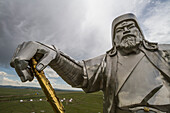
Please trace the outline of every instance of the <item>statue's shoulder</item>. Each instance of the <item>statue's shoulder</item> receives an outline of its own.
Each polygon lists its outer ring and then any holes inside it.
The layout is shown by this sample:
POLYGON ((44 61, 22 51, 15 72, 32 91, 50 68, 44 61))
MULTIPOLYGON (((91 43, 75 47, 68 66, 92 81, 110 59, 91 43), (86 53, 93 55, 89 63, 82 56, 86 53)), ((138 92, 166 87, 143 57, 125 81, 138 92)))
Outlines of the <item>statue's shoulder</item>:
POLYGON ((106 55, 107 54, 102 54, 102 55, 92 58, 85 60, 84 61, 86 64, 91 65, 98 65, 102 62, 106 55))
POLYGON ((164 51, 170 51, 170 44, 158 44, 158 46, 159 50, 164 51))
POLYGON ((170 62, 170 44, 158 44, 159 50, 160 55, 168 62, 170 62))

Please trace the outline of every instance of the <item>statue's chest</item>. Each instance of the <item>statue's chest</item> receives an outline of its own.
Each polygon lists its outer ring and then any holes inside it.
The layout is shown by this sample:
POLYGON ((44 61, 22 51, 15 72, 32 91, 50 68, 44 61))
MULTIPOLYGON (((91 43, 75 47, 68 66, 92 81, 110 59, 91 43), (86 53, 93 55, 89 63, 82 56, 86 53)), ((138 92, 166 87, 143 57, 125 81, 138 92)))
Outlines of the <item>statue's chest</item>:
MULTIPOLYGON (((126 58, 120 57, 118 60, 118 69, 116 77, 117 79, 117 91, 116 91, 119 101, 119 107, 132 105, 141 103, 146 96, 153 90, 158 87, 162 87, 163 86, 163 82, 161 78, 161 74, 159 72, 142 53, 135 56, 131 56, 126 58)), ((148 98, 152 98, 152 96, 148 98)), ((149 99, 148 100, 149 102, 149 99)))

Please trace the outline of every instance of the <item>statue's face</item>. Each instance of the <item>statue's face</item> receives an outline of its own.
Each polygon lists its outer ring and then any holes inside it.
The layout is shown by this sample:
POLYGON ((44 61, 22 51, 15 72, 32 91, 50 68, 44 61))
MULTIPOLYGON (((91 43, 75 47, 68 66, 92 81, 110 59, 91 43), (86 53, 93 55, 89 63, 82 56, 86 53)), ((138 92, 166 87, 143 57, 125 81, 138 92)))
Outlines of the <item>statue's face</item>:
POLYGON ((115 29, 115 38, 114 40, 116 44, 116 46, 120 48, 120 50, 121 50, 126 53, 135 52, 142 40, 142 37, 140 32, 134 21, 130 20, 125 20, 127 21, 124 21, 118 24, 115 29))

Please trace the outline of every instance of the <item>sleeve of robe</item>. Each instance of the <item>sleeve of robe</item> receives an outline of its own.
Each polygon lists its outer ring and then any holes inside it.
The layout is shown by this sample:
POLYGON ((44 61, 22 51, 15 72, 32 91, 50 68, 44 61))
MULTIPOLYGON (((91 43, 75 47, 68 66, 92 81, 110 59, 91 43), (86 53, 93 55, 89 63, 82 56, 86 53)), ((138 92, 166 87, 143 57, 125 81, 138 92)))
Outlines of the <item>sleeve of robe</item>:
POLYGON ((105 63, 103 62, 105 55, 102 55, 98 57, 80 62, 77 62, 73 59, 67 55, 61 52, 60 53, 57 57, 57 58, 50 63, 50 67, 59 74, 60 77, 69 84, 73 87, 82 88, 86 93, 98 91, 102 89, 103 87, 103 77, 104 65, 105 63))

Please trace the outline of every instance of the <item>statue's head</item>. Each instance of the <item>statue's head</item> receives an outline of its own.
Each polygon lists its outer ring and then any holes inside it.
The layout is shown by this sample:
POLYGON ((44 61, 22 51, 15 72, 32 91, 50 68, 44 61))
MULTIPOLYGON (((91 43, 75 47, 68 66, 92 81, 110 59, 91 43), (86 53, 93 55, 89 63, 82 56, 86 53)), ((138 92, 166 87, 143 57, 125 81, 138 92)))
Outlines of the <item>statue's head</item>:
POLYGON ((140 28, 138 23, 137 20, 136 16, 133 14, 129 13, 118 17, 115 19, 114 20, 112 24, 112 41, 113 47, 110 52, 112 52, 114 55, 118 48, 122 53, 127 54, 132 53, 136 53, 140 51, 139 48, 142 46, 149 50, 153 50, 157 49, 157 47, 156 43, 151 43, 145 40, 144 36, 141 29, 140 28))

